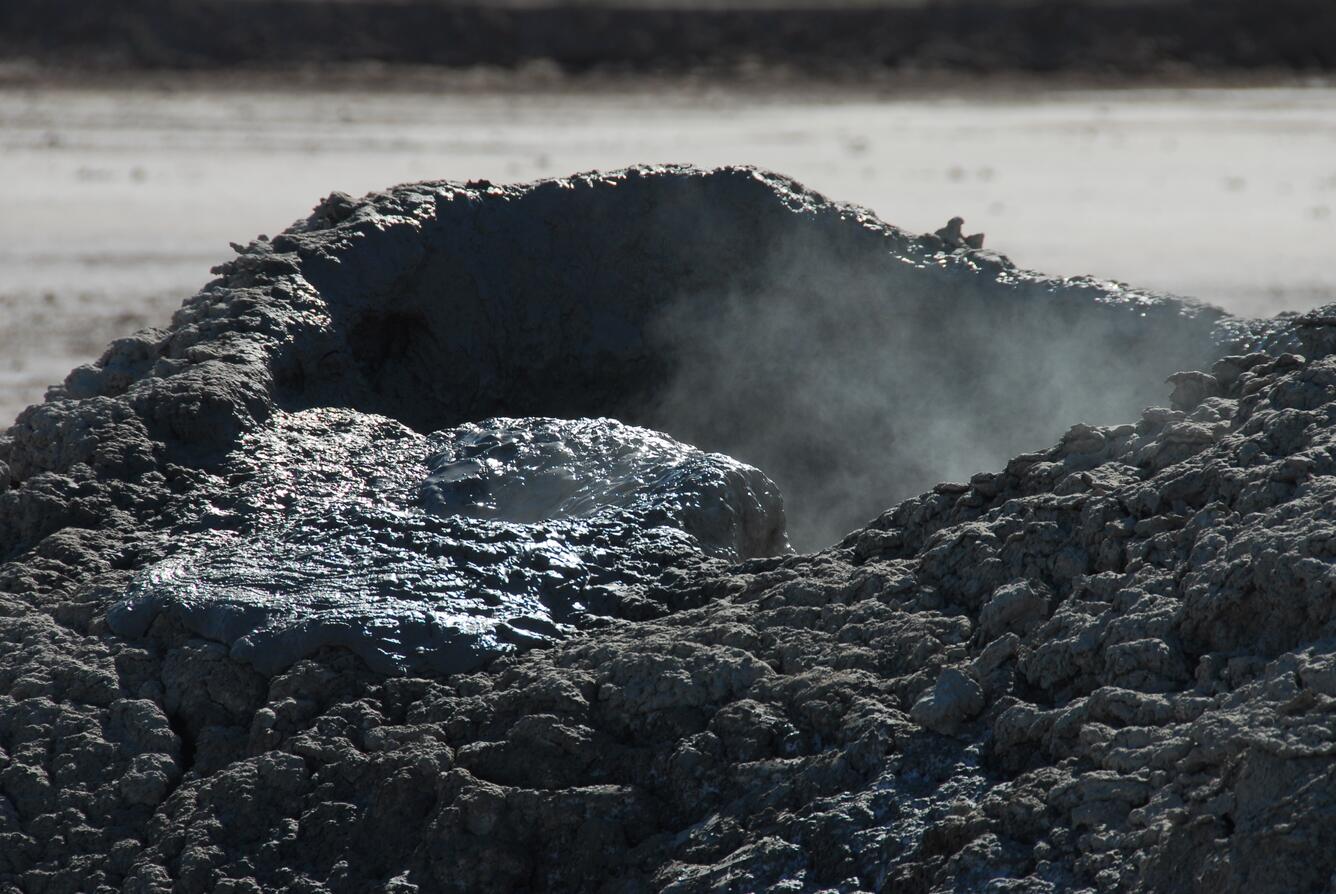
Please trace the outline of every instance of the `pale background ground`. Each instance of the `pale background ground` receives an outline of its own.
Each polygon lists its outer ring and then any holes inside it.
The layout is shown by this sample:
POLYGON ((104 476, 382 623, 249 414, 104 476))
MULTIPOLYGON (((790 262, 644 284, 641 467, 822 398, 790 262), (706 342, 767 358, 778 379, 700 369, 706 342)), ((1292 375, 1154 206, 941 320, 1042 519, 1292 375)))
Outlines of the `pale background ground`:
POLYGON ((173 308, 210 278, 208 268, 231 255, 228 243, 282 230, 333 189, 358 194, 398 182, 422 179, 526 180, 641 162, 750 163, 784 172, 833 197, 866 205, 890 222, 914 231, 934 230, 956 213, 1022 266, 1059 274, 1087 273, 1202 298, 1240 314, 1267 315, 1336 299, 1336 88, 1074 90, 842 96, 818 91, 645 86, 552 90, 332 89, 142 81, 105 87, 0 87, 0 420, 6 422, 76 364, 94 359, 109 338, 168 319, 173 308))

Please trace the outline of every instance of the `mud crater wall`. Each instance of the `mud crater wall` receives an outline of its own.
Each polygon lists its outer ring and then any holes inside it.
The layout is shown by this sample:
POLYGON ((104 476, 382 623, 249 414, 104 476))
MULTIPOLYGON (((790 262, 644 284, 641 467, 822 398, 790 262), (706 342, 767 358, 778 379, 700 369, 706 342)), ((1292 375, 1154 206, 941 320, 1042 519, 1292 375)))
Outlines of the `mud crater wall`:
POLYGON ((1090 280, 1051 280, 1016 270, 1004 257, 988 252, 942 252, 940 244, 890 228, 855 207, 829 205, 795 183, 749 170, 635 170, 513 187, 437 184, 414 187, 410 221, 380 204, 323 206, 299 231, 247 251, 297 250, 302 272, 330 316, 330 337, 304 343, 281 379, 280 402, 293 408, 333 402, 392 416, 423 432, 493 416, 613 416, 758 465, 784 490, 795 545, 810 548, 832 542, 882 509, 945 478, 962 477, 1057 437, 1071 422, 1113 423, 1163 399, 1167 374, 1207 363, 1221 352, 1223 315, 1214 309, 1090 280))

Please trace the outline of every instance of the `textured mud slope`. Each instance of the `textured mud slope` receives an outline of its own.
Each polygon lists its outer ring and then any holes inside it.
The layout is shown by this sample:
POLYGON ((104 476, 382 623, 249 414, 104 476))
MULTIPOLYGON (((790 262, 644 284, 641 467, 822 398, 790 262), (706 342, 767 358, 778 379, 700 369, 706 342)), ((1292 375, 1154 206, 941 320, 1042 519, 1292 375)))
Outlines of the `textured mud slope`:
MULTIPOLYGON (((951 255, 767 174, 666 169, 496 190, 437 184, 402 187, 358 205, 335 197, 289 234, 250 246, 165 329, 120 341, 20 418, 0 446, 0 886, 15 891, 1117 891, 1325 891, 1336 873, 1336 548, 1330 535, 1336 476, 1336 314, 1255 325, 1113 286, 1040 280, 986 254, 951 255), (466 674, 384 677, 345 648, 330 648, 266 674, 164 614, 137 639, 112 633, 107 614, 152 564, 182 553, 193 538, 239 532, 262 449, 303 420, 378 411, 423 432, 497 415, 661 415, 660 427, 683 438, 690 423, 736 448, 750 443, 724 424, 745 400, 699 416, 680 410, 706 365, 738 372, 708 335, 746 318, 771 352, 814 372, 788 331, 810 336, 823 320, 856 358, 869 330, 934 374, 882 394, 881 416, 945 420, 1000 451, 999 419, 1039 432, 1072 394, 1129 423, 1069 427, 1052 448, 992 462, 963 483, 937 485, 814 555, 665 566, 616 622, 466 674), (1005 363, 1045 348, 1053 358, 1017 372, 1005 363)), ((951 443, 917 428, 879 446, 897 470, 901 453, 951 443)), ((831 456, 868 435, 846 415, 847 426, 819 429, 831 456)), ((771 417, 813 418, 773 387, 763 407, 771 417)), ((420 437, 385 418, 383 443, 420 437)), ((716 390, 748 394, 745 381, 715 376, 716 390)))

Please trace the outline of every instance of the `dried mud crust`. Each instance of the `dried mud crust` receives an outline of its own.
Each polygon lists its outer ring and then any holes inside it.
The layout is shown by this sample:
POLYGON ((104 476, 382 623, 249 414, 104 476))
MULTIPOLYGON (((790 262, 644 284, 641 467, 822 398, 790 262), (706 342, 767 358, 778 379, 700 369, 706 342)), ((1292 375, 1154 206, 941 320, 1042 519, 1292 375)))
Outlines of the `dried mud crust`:
MULTIPOLYGON (((116 342, 96 366, 78 370, 0 441, 0 768, 0 885, 11 891, 1067 891, 1325 891, 1336 868, 1336 632, 1331 508, 1336 491, 1336 330, 1330 310, 1262 326, 1193 317, 1224 358, 1172 377, 1169 403, 1124 426, 1075 425, 1055 446, 910 499, 818 553, 680 570, 658 584, 668 614, 623 622, 462 675, 395 678, 374 673, 348 651, 331 648, 269 676, 166 621, 134 641, 110 633, 105 615, 142 567, 173 554, 172 531, 233 491, 225 471, 246 434, 328 395, 360 409, 393 404, 343 352, 337 314, 379 295, 353 262, 315 288, 290 254, 251 248, 167 329, 116 342), (1229 353, 1231 340, 1263 349, 1229 353)), ((359 238, 328 224, 355 216, 329 202, 288 238, 307 249, 359 238)), ((807 196, 793 214, 870 223, 807 196)), ((973 277, 980 259, 966 253, 943 263, 973 277)), ((913 244, 885 227, 879 251, 913 244)), ((372 230, 404 225, 377 212, 372 230)), ((659 178, 736 177, 674 171, 659 178)), ((755 181, 782 198, 784 181, 755 181)))

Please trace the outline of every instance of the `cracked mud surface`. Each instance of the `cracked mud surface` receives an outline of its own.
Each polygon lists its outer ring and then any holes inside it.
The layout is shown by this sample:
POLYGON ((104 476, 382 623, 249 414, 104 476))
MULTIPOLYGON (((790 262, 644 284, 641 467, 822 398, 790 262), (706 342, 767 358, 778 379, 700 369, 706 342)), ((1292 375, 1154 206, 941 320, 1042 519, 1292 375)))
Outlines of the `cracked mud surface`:
MULTIPOLYGON (((633 288, 617 259, 656 263, 660 283, 682 274, 681 260, 652 239, 570 276, 612 277, 617 301, 562 304, 552 276, 537 303, 477 265, 458 291, 509 309, 510 354, 480 340, 447 290, 427 302, 404 271, 432 269, 440 244, 541 219, 523 188, 404 187, 360 203, 329 201, 290 233, 243 253, 165 329, 118 341, 0 437, 0 886, 15 891, 1183 891, 1326 891, 1336 871, 1336 602, 1331 510, 1336 487, 1336 318, 1329 310, 1261 325, 1159 297, 1035 277, 986 254, 936 255, 912 237, 765 174, 664 169, 569 180, 550 207, 600 227, 685 190, 696 208, 744 209, 746 239, 718 220, 709 242, 745 269, 745 246, 788 226, 874 280, 888 268, 915 271, 890 297, 900 324, 942 349, 913 307, 924 290, 935 312, 1031 324, 1030 306, 1073 324, 1047 333, 1059 345, 1098 331, 1076 354, 1091 365, 1110 329, 1151 352, 1104 381, 1109 412, 1154 396, 1109 424, 1071 425, 1036 449, 908 498, 816 553, 660 566, 634 613, 467 673, 384 676, 345 648, 328 647, 269 674, 166 616, 132 639, 111 630, 107 613, 147 569, 226 524, 246 484, 229 478, 257 441, 287 425, 378 411, 424 433, 498 415, 619 415, 663 380, 626 374, 650 357, 674 369, 673 341, 624 356, 626 317, 687 290, 633 288), (541 340, 551 319, 584 338, 541 340), (385 232, 371 264, 357 247, 385 232), (447 225, 455 201, 477 212, 447 225), (605 348, 564 355, 552 343, 605 348), (513 219, 476 209, 521 206, 513 219), (428 310, 449 307, 448 328, 428 310)), ((960 397, 953 413, 984 415, 977 380, 933 394, 960 397)), ((385 418, 383 443, 424 438, 385 418)), ((699 243, 685 245, 699 270, 718 273, 699 243)), ((1018 403, 1021 422, 1049 416, 1018 403)), ((892 393, 891 411, 916 410, 892 393)), ((1079 363, 1064 382, 1079 390, 1079 363)))

